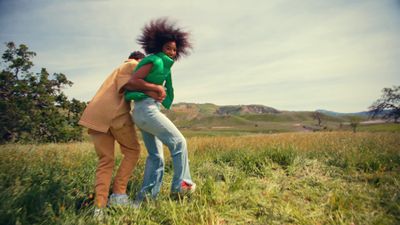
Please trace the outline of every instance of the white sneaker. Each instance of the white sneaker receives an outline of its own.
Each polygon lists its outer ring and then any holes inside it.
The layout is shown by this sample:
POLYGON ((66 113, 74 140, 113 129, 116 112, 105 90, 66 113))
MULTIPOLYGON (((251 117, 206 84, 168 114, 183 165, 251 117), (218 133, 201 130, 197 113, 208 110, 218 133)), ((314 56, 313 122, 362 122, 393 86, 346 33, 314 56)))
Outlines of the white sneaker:
POLYGON ((95 208, 94 211, 93 217, 97 220, 99 221, 104 220, 105 216, 105 213, 103 208, 95 208))
POLYGON ((114 194, 114 193, 110 195, 108 203, 108 206, 133 206, 133 204, 129 199, 128 195, 126 194, 114 194))
POLYGON ((195 193, 196 185, 195 183, 190 184, 184 181, 183 182, 182 180, 180 189, 179 193, 182 194, 192 194, 194 191, 195 193))

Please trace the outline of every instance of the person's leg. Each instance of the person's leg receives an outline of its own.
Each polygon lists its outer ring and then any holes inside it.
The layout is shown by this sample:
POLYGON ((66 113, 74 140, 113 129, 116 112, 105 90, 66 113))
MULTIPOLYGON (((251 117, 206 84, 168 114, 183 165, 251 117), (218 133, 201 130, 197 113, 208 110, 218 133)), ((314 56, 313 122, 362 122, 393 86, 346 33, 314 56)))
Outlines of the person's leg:
POLYGON ((138 202, 140 202, 149 194, 151 198, 155 199, 160 191, 161 186, 164 172, 164 162, 163 147, 162 142, 153 135, 145 131, 142 131, 142 135, 148 154, 146 161, 145 169, 144 173, 144 177, 141 189, 137 195, 136 200, 138 202))
POLYGON ((115 176, 113 186, 113 194, 126 194, 126 190, 128 181, 131 175, 134 168, 135 167, 140 156, 140 143, 139 145, 137 134, 133 124, 131 123, 125 125, 121 128, 117 129, 112 128, 110 129, 112 134, 120 145, 120 148, 123 155, 124 156, 122 160, 118 170, 115 176))
POLYGON ((96 172, 95 190, 96 194, 96 206, 100 208, 105 207, 107 204, 108 195, 111 181, 114 164, 114 137, 109 133, 105 133, 99 132, 92 130, 88 130, 94 144, 96 152, 99 158, 98 164, 96 172))
POLYGON ((160 105, 153 100, 147 99, 135 104, 135 108, 133 116, 136 124, 141 130, 153 135, 162 141, 169 148, 173 160, 174 174, 171 189, 172 192, 179 192, 183 181, 189 186, 194 184, 191 179, 189 167, 186 141, 182 134, 170 120, 163 114, 159 110, 160 105))
POLYGON ((192 185, 194 184, 191 178, 189 164, 188 156, 187 145, 185 138, 172 122, 163 114, 160 111, 156 119, 164 126, 160 126, 161 129, 157 130, 152 130, 156 133, 155 135, 166 145, 167 145, 171 155, 173 163, 174 171, 171 187, 171 192, 181 192, 181 186, 183 181, 188 185, 192 185))

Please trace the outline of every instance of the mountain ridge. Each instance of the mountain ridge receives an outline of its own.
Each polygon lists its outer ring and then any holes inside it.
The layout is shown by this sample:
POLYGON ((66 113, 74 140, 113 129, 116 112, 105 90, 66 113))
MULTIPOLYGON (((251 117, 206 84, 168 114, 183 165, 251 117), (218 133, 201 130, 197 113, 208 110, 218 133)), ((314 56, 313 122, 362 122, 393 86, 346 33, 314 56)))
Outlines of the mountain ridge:
POLYGON ((212 103, 191 103, 181 102, 173 105, 170 110, 162 110, 165 114, 177 127, 186 131, 201 132, 232 132, 261 133, 292 132, 305 132, 323 130, 332 130, 351 129, 349 124, 355 121, 362 123, 368 122, 372 122, 366 112, 350 113, 340 113, 326 110, 304 111, 293 111, 281 110, 268 106, 258 104, 240 105, 224 105, 220 106, 212 103))
POLYGON ((172 108, 174 111, 174 108, 178 108, 178 110, 184 108, 192 108, 197 106, 204 111, 209 112, 211 108, 215 110, 215 114, 219 115, 246 114, 258 114, 269 113, 292 112, 319 112, 327 115, 336 116, 352 115, 359 116, 368 116, 370 111, 350 112, 339 112, 330 110, 322 109, 318 109, 310 111, 308 110, 280 110, 273 107, 260 104, 248 104, 226 105, 219 105, 212 103, 197 103, 181 102, 179 103, 175 103, 172 108), (208 108, 208 110, 205 110, 204 107, 208 108))

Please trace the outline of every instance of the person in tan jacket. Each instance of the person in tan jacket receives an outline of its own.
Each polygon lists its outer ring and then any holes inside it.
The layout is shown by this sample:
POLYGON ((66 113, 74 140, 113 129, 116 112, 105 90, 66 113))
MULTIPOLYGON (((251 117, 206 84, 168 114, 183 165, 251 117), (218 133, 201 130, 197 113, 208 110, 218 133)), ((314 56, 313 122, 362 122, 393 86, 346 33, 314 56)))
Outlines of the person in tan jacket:
POLYGON ((79 124, 88 128, 88 131, 94 144, 96 152, 99 158, 96 174, 95 183, 95 203, 97 208, 95 212, 108 205, 131 205, 130 201, 126 193, 127 184, 133 170, 136 165, 140 155, 140 146, 136 132, 130 114, 130 104, 124 100, 123 92, 126 84, 131 77, 131 75, 139 60, 145 57, 143 53, 136 51, 129 56, 129 59, 113 71, 104 82, 84 111, 80 119, 79 124), (119 143, 123 158, 114 179, 112 190, 113 193, 108 200, 108 195, 111 182, 114 165, 114 146, 116 140, 119 143))

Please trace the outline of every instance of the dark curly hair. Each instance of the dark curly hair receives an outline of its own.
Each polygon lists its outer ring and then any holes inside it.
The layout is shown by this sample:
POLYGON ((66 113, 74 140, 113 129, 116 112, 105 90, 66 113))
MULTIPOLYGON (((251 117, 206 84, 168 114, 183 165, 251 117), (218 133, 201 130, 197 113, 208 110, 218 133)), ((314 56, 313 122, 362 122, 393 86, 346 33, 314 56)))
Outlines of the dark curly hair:
POLYGON ((142 59, 146 56, 141 52, 139 51, 135 51, 133 52, 129 55, 128 59, 133 59, 137 60, 142 59))
POLYGON ((142 35, 138 37, 137 42, 141 45, 144 50, 146 54, 152 54, 156 53, 161 52, 164 44, 171 41, 175 41, 177 48, 176 55, 176 59, 178 59, 183 55, 188 55, 191 48, 192 50, 192 45, 189 40, 189 32, 186 32, 176 27, 175 23, 171 22, 166 18, 158 18, 160 19, 153 20, 142 28, 142 35))

